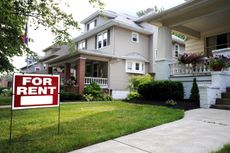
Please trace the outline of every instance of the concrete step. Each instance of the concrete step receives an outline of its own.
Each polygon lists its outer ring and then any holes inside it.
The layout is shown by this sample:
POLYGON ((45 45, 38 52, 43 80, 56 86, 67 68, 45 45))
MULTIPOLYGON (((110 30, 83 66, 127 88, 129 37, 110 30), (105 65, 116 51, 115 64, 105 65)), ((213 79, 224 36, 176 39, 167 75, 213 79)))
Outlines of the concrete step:
POLYGON ((230 105, 230 98, 223 98, 219 99, 216 99, 216 104, 219 104, 230 105))
POLYGON ((221 96, 223 98, 229 98, 230 100, 230 93, 222 93, 221 96))
POLYGON ((230 105, 228 105, 216 104, 217 105, 212 105, 211 108, 220 109, 230 110, 230 105))

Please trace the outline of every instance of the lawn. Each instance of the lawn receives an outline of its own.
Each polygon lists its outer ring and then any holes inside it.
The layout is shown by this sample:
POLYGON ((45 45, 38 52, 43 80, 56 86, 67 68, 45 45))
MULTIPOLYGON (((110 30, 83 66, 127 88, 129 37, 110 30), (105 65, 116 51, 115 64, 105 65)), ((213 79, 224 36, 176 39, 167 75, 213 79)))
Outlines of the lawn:
POLYGON ((0 96, 0 106, 3 105, 10 105, 11 103, 11 97, 6 97, 0 96))
POLYGON ((57 135, 57 118, 58 108, 49 108, 14 111, 13 134, 13 142, 11 146, 8 145, 9 129, 9 123, 10 113, 9 109, 0 109, 0 152, 38 153, 61 152, 65 152, 69 151, 100 142, 145 129, 176 120, 182 118, 184 114, 182 110, 167 108, 168 107, 135 104, 120 102, 81 102, 83 103, 69 104, 61 104, 61 122, 60 135, 57 135))

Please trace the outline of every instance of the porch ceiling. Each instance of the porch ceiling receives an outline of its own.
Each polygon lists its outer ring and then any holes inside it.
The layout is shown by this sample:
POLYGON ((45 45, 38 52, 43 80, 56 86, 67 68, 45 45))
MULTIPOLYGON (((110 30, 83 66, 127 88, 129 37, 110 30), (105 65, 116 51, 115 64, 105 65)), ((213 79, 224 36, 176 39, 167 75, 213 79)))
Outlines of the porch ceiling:
POLYGON ((229 16, 230 12, 230 0, 192 0, 188 2, 170 9, 156 15, 149 15, 139 20, 142 21, 148 21, 149 23, 154 24, 160 26, 167 26, 174 30, 178 31, 187 35, 190 36, 199 38, 201 34, 201 33, 209 31, 216 28, 222 27, 228 25, 230 25, 230 20, 229 16))

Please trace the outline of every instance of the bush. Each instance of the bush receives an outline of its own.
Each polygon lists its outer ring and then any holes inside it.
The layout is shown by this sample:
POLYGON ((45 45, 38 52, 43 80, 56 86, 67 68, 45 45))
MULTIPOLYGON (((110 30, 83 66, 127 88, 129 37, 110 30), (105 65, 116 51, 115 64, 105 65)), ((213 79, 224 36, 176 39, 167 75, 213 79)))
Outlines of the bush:
POLYGON ((6 89, 8 88, 4 89, 3 88, 1 95, 2 96, 8 97, 12 96, 12 89, 6 89))
POLYGON ((111 101, 112 99, 112 97, 107 94, 103 93, 103 92, 100 87, 96 82, 91 83, 90 85, 86 86, 83 93, 84 93, 84 96, 85 100, 90 101, 111 101), (91 98, 92 97, 94 98, 91 98))
POLYGON ((60 95, 60 100, 63 101, 76 101, 83 100, 82 95, 76 93, 62 92, 60 95))
POLYGON ((140 94, 137 92, 130 92, 127 97, 127 99, 128 101, 136 99, 139 99, 140 98, 140 94))
POLYGON ((131 77, 130 81, 129 79, 129 90, 132 91, 137 91, 140 84, 143 84, 151 82, 153 79, 151 75, 147 74, 139 76, 135 76, 131 77))
POLYGON ((199 102, 200 101, 199 90, 196 80, 196 78, 193 79, 193 84, 191 89, 191 93, 189 99, 191 101, 195 102, 199 102))
POLYGON ((173 81, 151 81, 151 82, 143 84, 140 84, 139 89, 138 87, 138 92, 144 99, 153 100, 167 100, 169 99, 182 100, 184 96, 184 91, 183 86, 181 82, 173 81))
POLYGON ((0 87, 0 93, 1 95, 4 89, 9 89, 6 87, 0 87))

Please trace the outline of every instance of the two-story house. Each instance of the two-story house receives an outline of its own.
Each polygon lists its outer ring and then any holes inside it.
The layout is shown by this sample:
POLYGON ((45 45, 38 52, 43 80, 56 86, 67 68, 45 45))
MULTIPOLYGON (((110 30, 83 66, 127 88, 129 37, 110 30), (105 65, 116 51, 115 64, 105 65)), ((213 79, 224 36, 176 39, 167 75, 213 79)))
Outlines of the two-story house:
MULTIPOLYGON (((112 92, 112 96, 115 98, 125 98, 128 93, 128 86, 129 78, 134 75, 142 75, 148 73, 155 75, 155 60, 157 56, 157 41, 162 41, 157 39, 158 37, 158 27, 145 22, 137 23, 135 22, 136 18, 128 15, 123 15, 110 11, 103 10, 105 11, 97 11, 86 18, 80 23, 84 24, 84 33, 73 40, 76 42, 76 52, 69 54, 67 46, 51 46, 45 49, 45 57, 39 60, 49 65, 48 70, 49 73, 53 73, 53 67, 64 68, 60 71, 64 72, 64 82, 74 77, 77 82, 77 84, 74 90, 80 93, 82 92, 85 86, 93 82, 97 83, 103 88, 107 89, 112 92)), ((173 36, 171 56, 178 56, 179 53, 184 51, 184 44, 183 40, 173 36)))

